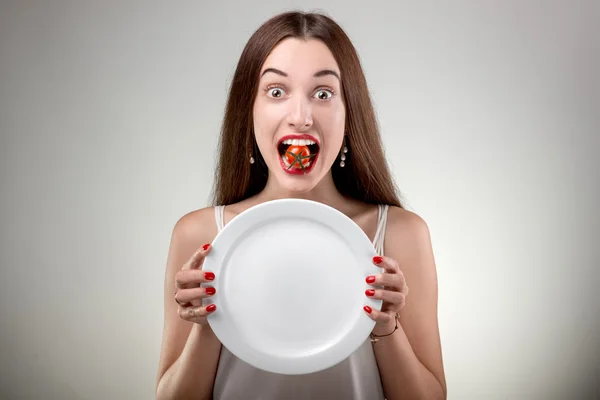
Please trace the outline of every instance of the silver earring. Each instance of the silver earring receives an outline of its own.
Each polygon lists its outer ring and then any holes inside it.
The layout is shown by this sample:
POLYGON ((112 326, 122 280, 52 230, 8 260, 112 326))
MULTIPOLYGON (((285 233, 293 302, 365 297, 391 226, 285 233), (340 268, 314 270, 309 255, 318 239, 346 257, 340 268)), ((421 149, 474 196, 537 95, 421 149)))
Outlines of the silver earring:
POLYGON ((345 166, 345 162, 346 158, 345 153, 349 152, 348 151, 347 147, 345 146, 344 145, 340 159, 341 157, 340 167, 344 168, 343 167, 345 166))
POLYGON ((251 153, 250 155, 250 161, 249 159, 250 164, 254 164, 255 161, 251 153))

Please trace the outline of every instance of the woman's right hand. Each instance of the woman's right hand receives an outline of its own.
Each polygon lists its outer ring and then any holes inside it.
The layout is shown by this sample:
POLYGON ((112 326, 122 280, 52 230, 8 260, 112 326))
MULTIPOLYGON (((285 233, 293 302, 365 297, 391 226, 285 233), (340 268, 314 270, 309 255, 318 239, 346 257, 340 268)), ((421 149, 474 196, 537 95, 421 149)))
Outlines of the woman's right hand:
POLYGON ((213 272, 203 272, 202 267, 205 258, 212 248, 210 244, 206 244, 192 256, 175 276, 176 289, 175 296, 175 301, 179 304, 178 315, 184 320, 204 325, 208 324, 207 316, 216 310, 216 306, 213 303, 206 306, 202 306, 202 299, 213 296, 216 292, 213 286, 206 286, 202 287, 201 284, 210 283, 216 278, 213 272))

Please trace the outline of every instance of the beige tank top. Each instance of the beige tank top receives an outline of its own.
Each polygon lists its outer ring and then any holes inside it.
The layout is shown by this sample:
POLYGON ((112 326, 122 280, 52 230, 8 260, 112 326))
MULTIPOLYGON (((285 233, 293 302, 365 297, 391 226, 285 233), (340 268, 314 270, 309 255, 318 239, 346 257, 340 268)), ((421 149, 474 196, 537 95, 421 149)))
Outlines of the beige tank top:
MULTIPOLYGON (((213 399, 218 400, 285 400, 315 399, 356 400, 385 400, 380 376, 371 342, 368 337, 363 344, 345 360, 330 368, 314 373, 299 375, 286 375, 267 372, 254 367, 233 355, 226 347, 222 345, 213 391, 213 399)), ((373 244, 378 254, 383 255, 384 241, 388 210, 388 205, 378 205, 378 222, 373 244)), ((224 206, 216 206, 215 215, 218 231, 224 228, 224 206)))

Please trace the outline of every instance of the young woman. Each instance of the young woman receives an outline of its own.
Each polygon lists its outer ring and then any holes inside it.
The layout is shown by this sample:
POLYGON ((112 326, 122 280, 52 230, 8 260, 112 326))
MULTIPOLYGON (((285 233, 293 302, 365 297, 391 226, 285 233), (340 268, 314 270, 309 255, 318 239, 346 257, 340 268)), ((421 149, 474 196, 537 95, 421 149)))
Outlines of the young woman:
POLYGON ((445 399, 446 389, 437 318, 437 276, 428 228, 420 216, 402 208, 388 170, 365 78, 355 49, 343 30, 326 15, 288 12, 270 19, 253 34, 242 53, 230 89, 220 141, 220 155, 215 183, 215 207, 201 209, 183 216, 174 227, 165 276, 165 322, 157 383, 157 398, 250 399, 445 399), (372 262, 386 271, 366 279, 368 284, 384 288, 366 290, 365 295, 384 301, 381 312, 365 307, 364 312, 376 322, 370 339, 345 361, 323 371, 304 375, 286 375, 270 373, 255 368, 232 355, 218 340, 207 323, 207 314, 220 312, 214 304, 202 306, 201 300, 216 293, 210 283, 220 277, 202 271, 203 258, 211 251, 210 244, 221 228, 244 210, 264 202, 283 198, 301 198, 321 202, 335 208, 349 217, 371 238, 378 253, 372 262))

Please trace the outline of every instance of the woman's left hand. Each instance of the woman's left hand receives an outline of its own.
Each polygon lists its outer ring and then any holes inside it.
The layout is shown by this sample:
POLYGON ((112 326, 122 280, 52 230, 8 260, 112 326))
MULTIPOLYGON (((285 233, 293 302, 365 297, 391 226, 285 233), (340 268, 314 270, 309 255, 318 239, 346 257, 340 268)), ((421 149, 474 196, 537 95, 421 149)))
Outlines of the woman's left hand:
POLYGON ((408 288, 406 281, 397 261, 391 258, 382 256, 374 256, 373 263, 378 266, 385 269, 385 273, 368 276, 365 281, 374 288, 365 290, 366 296, 376 299, 383 300, 382 307, 380 311, 367 306, 363 307, 365 311, 376 323, 373 333, 388 333, 394 328, 397 314, 405 305, 408 288))

